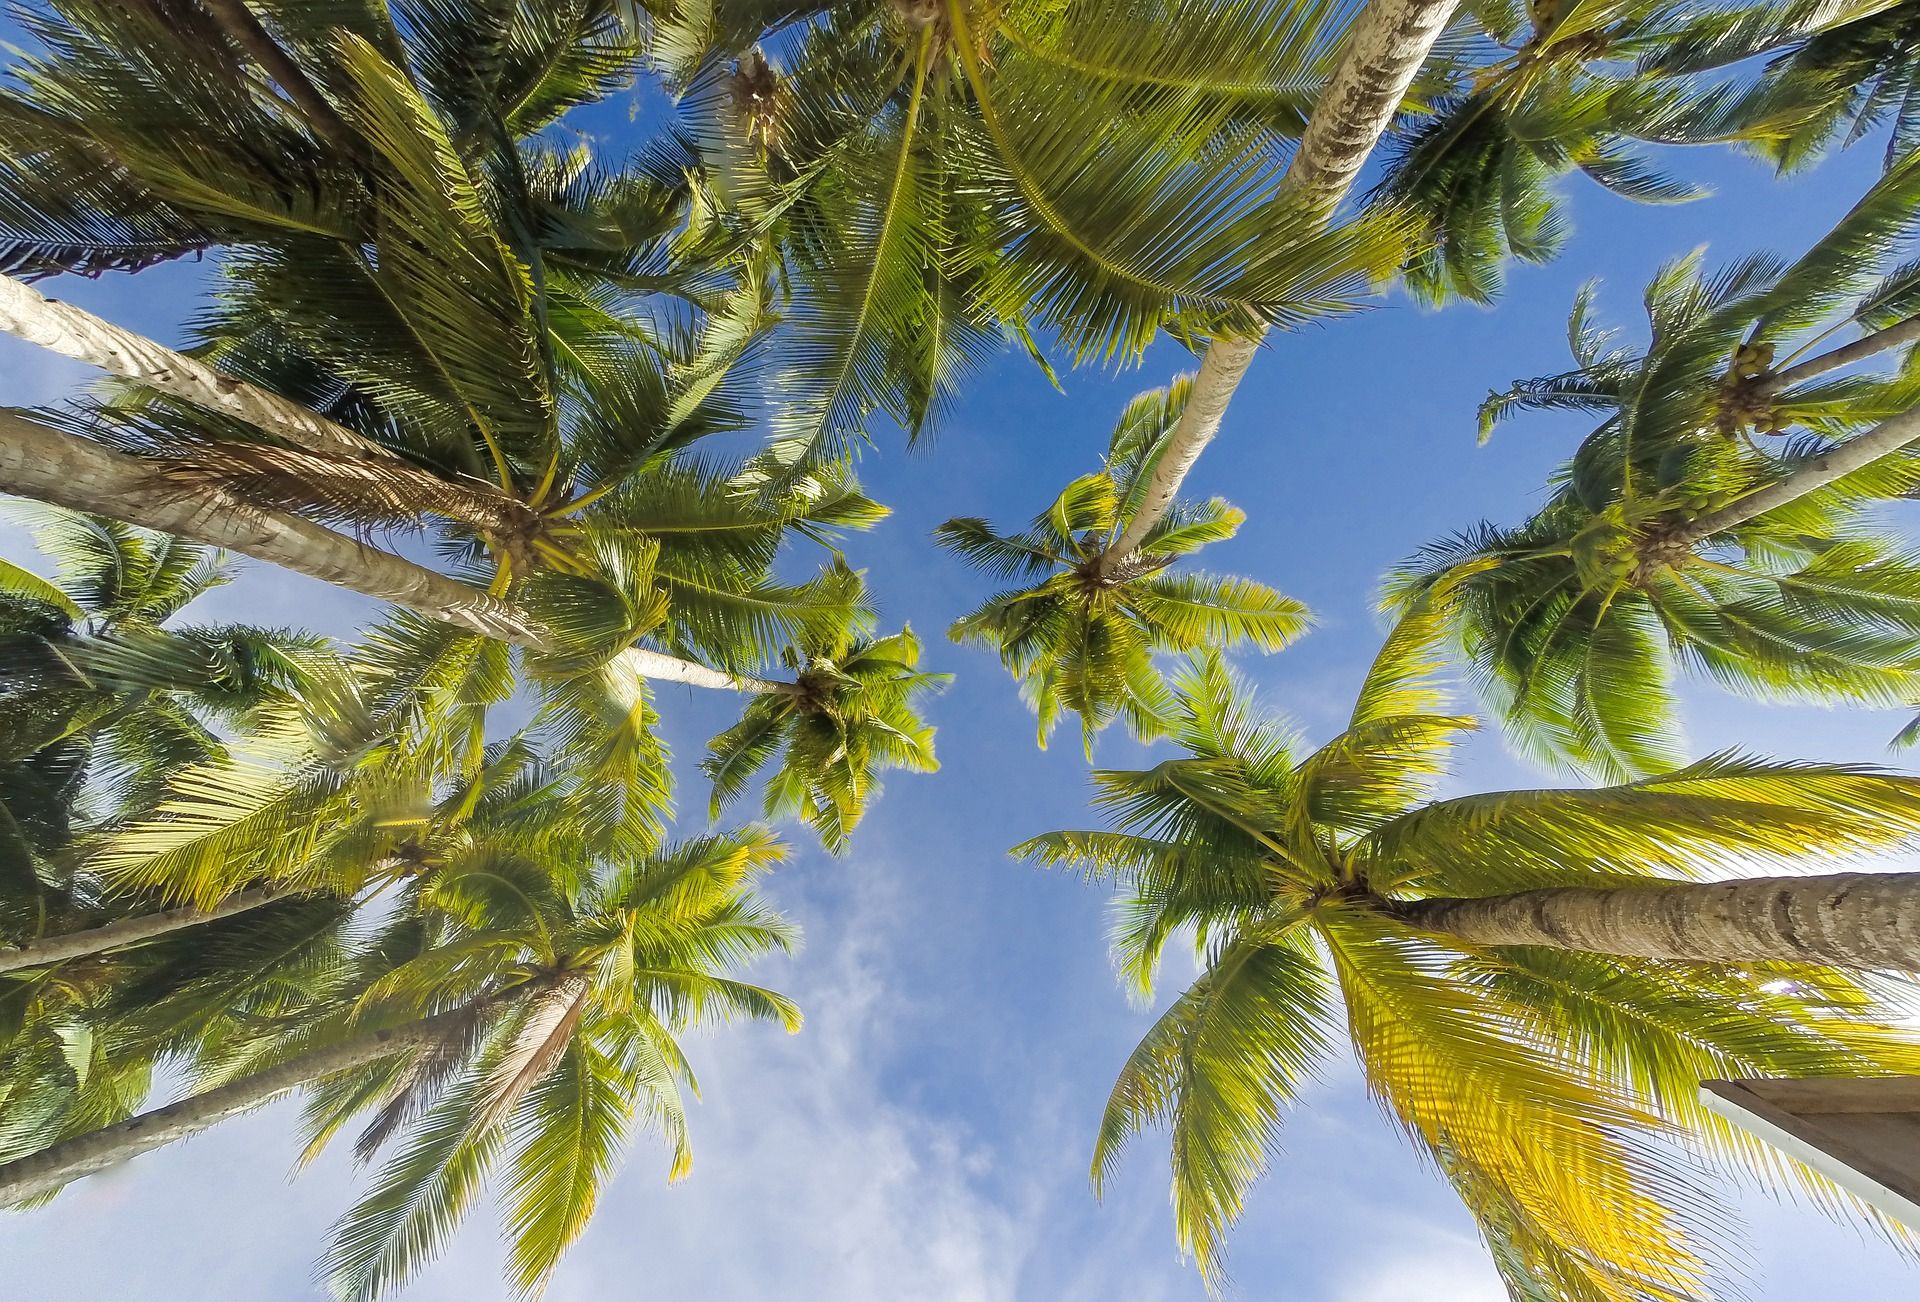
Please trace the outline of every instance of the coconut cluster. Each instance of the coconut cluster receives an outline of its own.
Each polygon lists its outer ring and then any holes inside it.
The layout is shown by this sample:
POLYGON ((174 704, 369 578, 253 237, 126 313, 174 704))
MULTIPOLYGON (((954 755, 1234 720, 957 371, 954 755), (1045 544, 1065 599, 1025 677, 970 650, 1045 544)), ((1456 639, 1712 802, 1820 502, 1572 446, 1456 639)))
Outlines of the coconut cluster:
POLYGON ((1718 426, 1722 433, 1732 435, 1749 429, 1768 434, 1782 433, 1793 423, 1776 407, 1771 379, 1776 347, 1770 343, 1743 343, 1735 350, 1719 395, 1718 426))

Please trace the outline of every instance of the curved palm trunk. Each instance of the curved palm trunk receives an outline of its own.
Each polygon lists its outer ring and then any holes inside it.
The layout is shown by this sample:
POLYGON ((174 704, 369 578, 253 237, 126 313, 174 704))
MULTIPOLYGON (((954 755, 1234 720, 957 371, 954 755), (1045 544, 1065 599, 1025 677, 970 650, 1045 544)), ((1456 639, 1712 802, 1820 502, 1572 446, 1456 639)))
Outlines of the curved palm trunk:
MULTIPOLYGON (((0 491, 111 518, 237 552, 489 637, 536 651, 555 649, 550 633, 518 609, 454 578, 298 517, 250 504, 215 485, 186 485, 169 479, 145 462, 0 408, 0 491)), ((641 677, 708 688, 764 693, 797 691, 793 685, 734 674, 641 647, 622 651, 619 662, 641 677)))
POLYGON ((235 893, 211 908, 179 907, 121 919, 93 928, 39 939, 21 946, 0 948, 0 974, 89 956, 164 936, 174 932, 247 912, 294 894, 281 887, 262 887, 235 893))
MULTIPOLYGON (((1280 199, 1299 206, 1322 222, 1330 219, 1398 109, 1408 86, 1455 10, 1459 0, 1372 0, 1355 21, 1334 74, 1316 105, 1280 186, 1280 199)), ((1097 566, 1104 576, 1139 549, 1149 532, 1171 506, 1182 482, 1216 432, 1264 337, 1264 331, 1255 336, 1215 339, 1204 354, 1188 403, 1164 451, 1152 469, 1139 506, 1121 534, 1102 553, 1097 566)))
POLYGON ((1847 439, 1821 455, 1808 459, 1785 477, 1722 508, 1691 520, 1670 542, 1675 549, 1689 547, 1714 534, 1729 530, 1766 512, 1785 505, 1862 468, 1876 460, 1920 440, 1920 407, 1886 420, 1867 432, 1847 439))
POLYGON ((225 1120, 260 1107, 284 1093, 330 1076, 434 1043, 470 1023, 473 1017, 501 999, 497 995, 416 1021, 363 1034, 345 1042, 302 1054, 278 1065, 128 1119, 57 1143, 39 1152, 0 1165, 0 1205, 14 1204, 48 1194, 75 1180, 125 1162, 167 1144, 190 1137, 225 1120))
POLYGON ((467 584, 298 517, 255 506, 216 486, 188 486, 170 480, 152 465, 10 411, 0 410, 0 491, 113 518, 246 555, 495 638, 526 646, 545 647, 549 634, 520 612, 467 584))
POLYGON ((1796 962, 1843 968, 1920 971, 1920 873, 1844 873, 1818 876, 1745 879, 1639 887, 1546 889, 1479 899, 1433 899, 1387 904, 1390 913, 1415 928, 1474 945, 1531 945, 1612 955, 1707 963, 1796 962))

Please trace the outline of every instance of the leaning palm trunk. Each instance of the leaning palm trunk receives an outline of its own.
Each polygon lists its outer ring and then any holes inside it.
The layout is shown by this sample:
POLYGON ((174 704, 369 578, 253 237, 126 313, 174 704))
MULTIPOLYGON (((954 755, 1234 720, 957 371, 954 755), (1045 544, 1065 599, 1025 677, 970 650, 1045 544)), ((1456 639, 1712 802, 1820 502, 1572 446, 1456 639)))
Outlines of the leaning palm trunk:
MULTIPOLYGON (((1354 22, 1340 61, 1316 105, 1280 186, 1280 197, 1323 222, 1329 220, 1400 107, 1402 97, 1457 6, 1459 0, 1372 0, 1354 22)), ((1106 575, 1135 553, 1172 504, 1185 477, 1218 430, 1233 394, 1249 369, 1265 331, 1253 335, 1216 339, 1205 352, 1186 408, 1148 480, 1139 505, 1121 534, 1104 550, 1097 567, 1106 575)))
MULTIPOLYGON (((381 445, 287 398, 224 374, 194 358, 71 305, 47 299, 32 288, 10 277, 0 277, 0 330, 257 429, 301 451, 290 458, 262 448, 225 448, 221 456, 244 467, 262 454, 293 476, 320 481, 330 476, 392 498, 395 509, 446 517, 487 536, 537 524, 538 516, 520 500, 489 485, 446 480, 411 463, 381 445)), ((207 459, 217 481, 222 459, 207 452, 207 459)))
POLYGON ((1807 459, 1786 476, 1717 510, 1693 519, 1668 544, 1678 551, 1796 500, 1920 440, 1920 407, 1890 418, 1865 433, 1844 440, 1823 453, 1807 459))
POLYGON ((235 893, 210 908, 180 907, 132 916, 97 927, 38 939, 18 947, 0 948, 0 973, 45 966, 85 957, 163 937, 175 932, 247 912, 288 896, 292 892, 280 887, 261 887, 235 893))
MULTIPOLYGON (((54 1192, 70 1182, 123 1163, 162 1146, 192 1136, 223 1121, 259 1107, 292 1090, 385 1058, 431 1045, 461 1030, 505 997, 492 995, 443 1013, 389 1028, 366 1032, 345 1041, 299 1055, 280 1064, 127 1119, 60 1142, 30 1155, 0 1165, 0 1206, 19 1203, 54 1192)), ((515 989, 518 994, 537 988, 530 984, 515 989)))
POLYGON ((1620 888, 1554 888, 1486 898, 1421 900, 1388 905, 1397 917, 1422 930, 1475 945, 1518 945, 1687 962, 1746 964, 1779 961, 1858 969, 1920 971, 1920 872, 1761 878, 1620 888))
POLYGON ((1920 341, 1920 314, 1868 333, 1845 345, 1764 377, 1763 389, 1775 392, 1854 364, 1886 351, 1920 341))
POLYGON ((0 276, 0 330, 118 377, 137 382, 280 437, 295 446, 323 454, 396 460, 385 448, 284 397, 220 373, 204 363, 69 304, 50 300, 14 278, 0 276))
MULTIPOLYGON (((515 607, 454 578, 296 516, 259 507, 214 484, 183 484, 140 460, 0 408, 0 491, 115 519, 233 551, 413 611, 439 621, 535 651, 558 650, 550 632, 515 607)), ((629 648, 620 654, 620 663, 640 677, 707 688, 761 693, 793 692, 794 686, 719 670, 645 648, 629 648)))

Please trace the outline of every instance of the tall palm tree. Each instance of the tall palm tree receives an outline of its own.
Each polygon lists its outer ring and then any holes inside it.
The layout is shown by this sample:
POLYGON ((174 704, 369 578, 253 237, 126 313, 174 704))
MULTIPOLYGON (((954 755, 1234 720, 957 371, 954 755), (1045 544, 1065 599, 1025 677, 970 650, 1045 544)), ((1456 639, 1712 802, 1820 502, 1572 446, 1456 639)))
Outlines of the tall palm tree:
POLYGON ((1920 434, 1920 374, 1904 361, 1893 372, 1861 369, 1920 337, 1913 268, 1879 271, 1914 234, 1920 160, 1910 160, 1889 172, 1847 216, 1792 265, 1751 257, 1709 277, 1697 254, 1664 267, 1646 292, 1652 337, 1643 351, 1625 349, 1590 323, 1591 291, 1577 300, 1569 329, 1577 370, 1518 384, 1483 407, 1483 429, 1517 409, 1591 411, 1603 419, 1565 468, 1548 504, 1518 528, 1482 527, 1430 547, 1395 579, 1396 600, 1442 589, 1449 594, 1458 643, 1516 738, 1537 754, 1615 776, 1668 769, 1681 755, 1673 682, 1681 666, 1704 671, 1725 687, 1757 698, 1900 705, 1920 690, 1920 563, 1904 543, 1873 526, 1867 507, 1910 491, 1917 465, 1907 449, 1920 434), (1770 450, 1759 439, 1799 432, 1770 450), (1830 348, 1839 331, 1859 337, 1830 348))
MULTIPOLYGON (((1648 51, 1644 62, 1655 71, 1686 71, 1729 65, 1759 56, 1769 56, 1764 75, 1787 86, 1808 109, 1789 129, 1761 143, 1762 152, 1786 172, 1821 158, 1837 137, 1842 146, 1850 146, 1884 125, 1888 130, 1885 158, 1890 167, 1920 144, 1920 40, 1915 37, 1916 11, 1911 0, 1870 0, 1828 11, 1812 24, 1779 21, 1780 15, 1763 7, 1692 13, 1660 48, 1648 51)), ((1802 14, 1818 7, 1797 6, 1802 14)))
POLYGON ((993 646, 1036 708, 1043 747, 1062 709, 1078 714, 1089 753, 1094 733, 1124 714, 1137 736, 1148 737, 1162 730, 1170 700, 1153 653, 1230 646, 1246 640, 1266 651, 1280 650, 1303 632, 1309 619, 1304 606, 1253 580, 1191 572, 1170 573, 1170 566, 1210 543, 1233 537, 1245 515, 1219 498, 1203 504, 1177 503, 1153 528, 1126 568, 1102 572, 1098 560, 1138 507, 1147 477, 1165 451, 1190 397, 1193 377, 1183 375, 1170 386, 1135 396, 1115 425, 1104 470, 1075 480, 1022 534, 1001 534, 980 517, 953 518, 934 530, 938 542, 1000 578, 1026 580, 1026 585, 995 594, 950 629, 955 641, 993 646))
POLYGON ((1131 1136, 1157 1122, 1171 1126, 1175 1217, 1181 1243, 1217 1272, 1224 1235, 1275 1145, 1284 1112, 1343 1034, 1350 1041, 1372 1095, 1454 1186, 1496 1249, 1496 1263, 1514 1296, 1632 1300, 1706 1297, 1724 1229, 1672 1141, 1693 1143, 1777 1177, 1764 1147, 1702 1109, 1697 1080, 1723 1074, 1911 1073, 1920 1049, 1867 982, 1826 965, 1844 952, 1784 963, 1704 950, 1679 963, 1586 952, 1538 933, 1521 945, 1449 930, 1419 907, 1431 896, 1658 887, 1684 897, 1700 874, 1822 862, 1910 843, 1920 831, 1920 782, 1857 769, 1722 757, 1670 775, 1616 788, 1503 792, 1433 801, 1452 743, 1474 721, 1450 714, 1432 683, 1438 622, 1428 614, 1398 627, 1367 674, 1346 731, 1315 749, 1256 712, 1216 656, 1198 657, 1181 682, 1176 740, 1186 753, 1147 770, 1098 772, 1094 781, 1113 830, 1051 832, 1014 851, 1041 864, 1069 864, 1124 885, 1115 937, 1122 972, 1145 995, 1167 941, 1192 929, 1204 971, 1155 1023, 1123 1068, 1104 1115, 1093 1162, 1096 1187, 1131 1136))
POLYGON ((675 1035, 693 1025, 736 1017, 765 1018, 797 1030, 800 1015, 784 997, 730 975, 742 961, 791 948, 796 933, 752 894, 752 882, 785 853, 767 831, 751 828, 691 842, 635 861, 575 859, 572 873, 558 876, 503 845, 440 870, 425 891, 434 921, 397 920, 341 970, 335 1007, 283 1030, 226 1046, 205 1087, 170 1105, 0 1165, 0 1199, 17 1202, 129 1159, 297 1089, 307 1089, 315 1149, 363 1115, 362 1157, 396 1146, 362 1199, 339 1221, 324 1267, 333 1290, 345 1297, 384 1296, 433 1255, 476 1196, 489 1169, 504 1156, 503 1227, 509 1240, 508 1279, 516 1297, 536 1294, 586 1224, 635 1119, 658 1128, 672 1149, 671 1177, 685 1175, 690 1160, 680 1088, 692 1078, 675 1035))
MULTIPOLYGON (((1407 91, 1454 14, 1457 0, 1370 0, 1343 32, 1340 54, 1276 190, 1274 202, 1294 212, 1312 228, 1328 222, 1340 206, 1377 143, 1390 128, 1407 91)), ((1182 481, 1219 429, 1232 396, 1251 365, 1266 331, 1264 326, 1253 330, 1223 328, 1211 331, 1188 404, 1146 482, 1129 523, 1102 552, 1097 566, 1110 573, 1127 565, 1176 498, 1182 481)))
POLYGON ((916 433, 950 396, 959 377, 1010 332, 1038 353, 1032 328, 1041 325, 1075 357, 1135 358, 1164 326, 1189 334, 1319 314, 1355 274, 1376 271, 1399 245, 1395 224, 1363 225, 1331 238, 1271 199, 1283 143, 1298 134, 1336 56, 1339 4, 1321 0, 1183 0, 1145 5, 1109 0, 985 5, 959 0, 799 5, 748 1, 683 7, 658 21, 649 55, 685 103, 723 228, 759 257, 777 262, 793 290, 781 353, 782 410, 775 431, 780 459, 797 469, 835 455, 878 414, 916 433))

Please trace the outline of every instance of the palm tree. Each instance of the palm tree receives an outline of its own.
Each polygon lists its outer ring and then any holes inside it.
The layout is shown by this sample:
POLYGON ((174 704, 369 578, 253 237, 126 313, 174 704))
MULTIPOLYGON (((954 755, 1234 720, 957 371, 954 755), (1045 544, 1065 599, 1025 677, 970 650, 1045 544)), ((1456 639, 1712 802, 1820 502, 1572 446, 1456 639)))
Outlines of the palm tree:
POLYGON ((920 647, 910 628, 885 638, 869 638, 850 625, 811 636, 789 651, 788 665, 800 692, 760 696, 748 705, 738 723, 712 739, 701 767, 712 783, 710 813, 715 819, 778 754, 776 773, 765 784, 764 806, 767 817, 792 816, 815 828, 828 850, 841 852, 879 786, 878 772, 891 767, 926 773, 937 771, 932 728, 919 717, 919 698, 946 685, 951 676, 919 670, 920 647))
MULTIPOLYGON (((444 5, 408 11, 404 30, 383 4, 317 6, 273 0, 162 0, 136 7, 86 0, 50 0, 20 16, 36 50, 20 57, 0 111, 0 269, 26 277, 132 269, 213 249, 282 247, 291 239, 356 243, 371 239, 380 213, 373 191, 387 181, 350 111, 355 51, 370 46, 429 100, 463 161, 498 157, 502 146, 529 139, 575 106, 603 98, 628 82, 640 42, 632 11, 618 0, 569 0, 505 12, 444 5)), ((572 222, 573 252, 613 252, 608 235, 637 235, 572 222)), ((619 241, 637 258, 642 240, 619 241)))
MULTIPOLYGON (((1096 1188, 1129 1138, 1156 1121, 1172 1127, 1174 1212, 1181 1242, 1210 1274, 1218 1270, 1223 1237, 1276 1142, 1283 1114, 1344 1030, 1375 1098, 1448 1178, 1481 1223, 1514 1296, 1633 1300, 1706 1296, 1722 1227, 1672 1142, 1693 1143, 1776 1176, 1765 1148, 1700 1108, 1697 1080, 1724 1074, 1875 1074, 1913 1071, 1918 1047, 1864 980, 1834 970, 1851 956, 1844 945, 1789 960, 1708 943, 1676 963, 1585 951, 1545 931, 1481 940, 1422 903, 1441 896, 1663 889, 1674 902, 1719 888, 1686 883, 1703 874, 1820 862, 1911 843, 1920 830, 1920 781, 1853 768, 1720 757, 1670 775, 1614 788, 1506 792, 1431 800, 1452 743, 1474 720, 1449 714, 1432 684, 1439 622, 1427 611, 1395 630, 1365 679, 1347 730, 1315 749, 1255 711, 1216 656, 1197 657, 1180 682, 1177 741, 1186 753, 1147 770, 1097 772, 1094 783, 1113 830, 1046 833, 1014 853, 1124 883, 1115 941, 1123 974, 1145 995, 1167 940, 1192 929, 1204 969, 1130 1055, 1102 1119, 1094 1161, 1096 1188)), ((1907 947, 1901 965, 1920 966, 1920 949, 1907 947)), ((1819 877, 1794 884, 1817 894, 1819 877)))
POLYGON ((916 434, 947 400, 960 376, 1009 333, 1039 354, 1031 328, 1042 325, 1078 359, 1136 357, 1166 324, 1185 335, 1321 314, 1353 276, 1378 271, 1399 247, 1397 226, 1367 224, 1332 237, 1271 199, 1283 143, 1297 136, 1338 52, 1332 5, 1319 0, 1210 0, 1146 6, 1109 0, 1052 5, 864 0, 854 6, 747 1, 680 8, 657 22, 649 55, 688 107, 721 226, 748 255, 776 263, 793 288, 782 345, 776 450, 794 472, 835 456, 879 414, 916 434))
POLYGON ((1094 733, 1124 714, 1136 735, 1148 737, 1162 730, 1170 699, 1152 654, 1250 642, 1267 652, 1283 648, 1305 629, 1308 617, 1303 605, 1249 579, 1167 571, 1171 565, 1210 543, 1232 537, 1245 515, 1218 498, 1204 504, 1178 503, 1159 520, 1127 567, 1103 573, 1098 560, 1139 504, 1146 478, 1163 454, 1192 393, 1192 376, 1182 376, 1167 388, 1145 392, 1129 402, 1114 429, 1104 470, 1075 480, 1022 534, 1001 534, 982 518, 950 519, 934 531, 938 542, 1000 578, 1026 580, 1026 586, 999 592, 952 626, 955 641, 993 646, 1036 708, 1043 747, 1062 709, 1079 714, 1089 754, 1094 733))
POLYGON ((1569 329, 1578 369, 1518 384, 1483 407, 1483 427, 1526 408, 1596 412, 1604 419, 1566 467, 1548 504, 1518 528, 1481 527, 1428 548, 1394 580, 1395 600, 1442 589, 1448 594, 1458 643, 1517 740, 1542 758, 1575 761, 1611 777, 1669 769, 1681 755, 1673 684, 1680 666, 1704 671, 1726 688, 1763 699, 1901 705, 1920 687, 1920 563, 1905 544, 1869 524, 1868 505, 1910 491, 1916 464, 1905 450, 1920 433, 1920 388, 1909 367, 1887 375, 1857 368, 1920 336, 1913 269, 1876 270, 1911 233, 1920 192, 1920 160, 1910 160, 1888 173, 1836 227, 1791 266, 1751 257, 1708 277, 1697 254, 1666 266, 1647 290, 1652 337, 1644 352, 1627 350, 1590 324, 1591 290, 1577 300, 1569 329), (1776 453, 1755 441, 1800 430, 1776 453), (1839 331, 1859 331, 1858 339, 1820 351, 1839 331))
POLYGON ((675 1034, 693 1025, 740 1016, 776 1020, 795 1031, 800 1015, 784 997, 729 975, 744 960, 790 948, 796 933, 752 894, 751 884, 785 853, 764 829, 747 828, 624 862, 578 857, 563 876, 501 844, 440 869, 422 894, 435 922, 393 922, 361 954, 369 979, 345 969, 337 1008, 247 1046, 227 1044, 208 1085, 173 1104, 0 1165, 0 1201, 33 1197, 299 1089, 308 1089, 315 1149, 360 1115, 372 1114, 359 1146, 363 1158, 398 1144, 363 1198, 338 1222, 324 1271, 342 1297, 375 1297, 397 1287, 440 1246, 504 1152, 503 1224, 510 1241, 508 1276, 516 1297, 536 1294, 586 1223, 635 1117, 659 1129, 672 1149, 671 1176, 684 1176, 690 1160, 679 1088, 692 1079, 675 1034))
MULTIPOLYGON (((1821 158, 1835 138, 1848 147, 1883 125, 1889 127, 1885 158, 1889 168, 1920 144, 1920 42, 1914 35, 1916 12, 1910 0, 1869 2, 1826 13, 1814 24, 1783 22, 1767 9, 1714 11, 1691 15, 1661 48, 1648 52, 1648 67, 1667 72, 1724 66, 1767 54, 1766 77, 1788 86, 1808 108, 1790 129, 1762 143, 1763 153, 1786 172, 1821 158)), ((1799 6, 1804 13, 1817 7, 1799 6)))
MULTIPOLYGON (((1338 209, 1377 143, 1390 128, 1408 89, 1454 13, 1456 0, 1371 0, 1342 35, 1340 57, 1315 105, 1276 192, 1275 202, 1293 212, 1310 228, 1322 227, 1338 209)), ((1219 429, 1229 403, 1257 352, 1266 327, 1251 330, 1224 328, 1211 331, 1186 409, 1146 481, 1129 523, 1102 552, 1097 566, 1104 573, 1126 567, 1177 497, 1180 484, 1219 429)))

